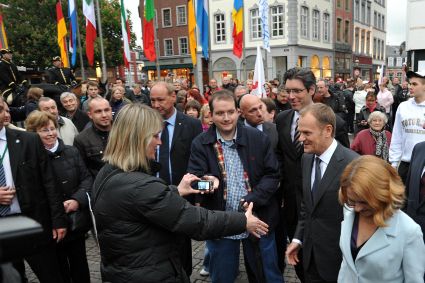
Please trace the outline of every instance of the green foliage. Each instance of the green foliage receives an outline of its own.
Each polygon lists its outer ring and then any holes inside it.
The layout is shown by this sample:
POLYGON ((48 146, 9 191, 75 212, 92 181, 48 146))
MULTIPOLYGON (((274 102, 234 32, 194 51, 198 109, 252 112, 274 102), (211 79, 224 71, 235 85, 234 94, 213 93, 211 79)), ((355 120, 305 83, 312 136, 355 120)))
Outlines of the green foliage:
MULTIPOLYGON (((9 6, 2 9, 9 46, 14 52, 14 61, 20 65, 41 67, 42 69, 51 65, 51 58, 60 54, 60 52, 57 42, 56 7, 56 0, 3 0, 2 3, 9 6)), ((118 0, 99 0, 101 15, 105 58, 107 66, 115 66, 123 64, 122 40, 120 12, 120 4, 118 0)), ((85 51, 85 18, 82 11, 82 0, 76 0, 77 10, 84 65, 88 67, 85 51)), ((98 28, 98 37, 95 44, 95 61, 101 62, 100 41, 98 28)), ((68 1, 62 1, 62 10, 68 30, 70 22, 68 18, 68 1)), ((131 32, 131 37, 130 48, 135 46, 135 34, 131 32)), ((80 64, 80 60, 77 56, 77 68, 80 64)))

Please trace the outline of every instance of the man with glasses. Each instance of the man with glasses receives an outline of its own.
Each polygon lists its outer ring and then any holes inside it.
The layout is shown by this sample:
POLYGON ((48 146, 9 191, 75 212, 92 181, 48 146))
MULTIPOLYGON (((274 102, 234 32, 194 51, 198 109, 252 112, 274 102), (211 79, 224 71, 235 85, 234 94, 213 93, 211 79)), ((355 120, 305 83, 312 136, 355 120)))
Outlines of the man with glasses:
MULTIPOLYGON (((308 106, 314 104, 313 99, 316 89, 316 79, 313 73, 310 69, 302 68, 292 68, 285 73, 283 81, 284 91, 289 95, 289 99, 292 109, 286 110, 280 113, 276 119, 276 126, 278 133, 277 158, 279 159, 281 174, 281 186, 280 190, 282 197, 281 220, 276 235, 278 247, 278 254, 280 258, 279 264, 282 271, 284 267, 284 253, 286 246, 286 235, 290 240, 293 238, 298 220, 298 215, 302 198, 302 182, 301 159, 303 152, 303 148, 302 143, 298 141, 299 135, 297 124, 299 116, 299 111, 308 106)), ((337 116, 336 119, 336 128, 335 139, 346 147, 349 147, 349 142, 344 120, 337 116)), ((298 264, 295 269, 299 278, 303 283, 303 269, 301 264, 298 264)))
POLYGON ((298 257, 299 251, 303 246, 303 253, 304 276, 305 282, 337 282, 338 274, 342 259, 339 243, 341 224, 343 217, 343 208, 338 201, 338 191, 340 187, 340 177, 347 164, 359 156, 358 154, 338 143, 335 138, 336 115, 330 107, 321 103, 316 103, 303 108, 299 113, 299 120, 297 126, 297 135, 303 144, 304 154, 301 162, 302 174, 302 202, 295 234, 286 252, 288 263, 295 266, 302 260, 298 257))

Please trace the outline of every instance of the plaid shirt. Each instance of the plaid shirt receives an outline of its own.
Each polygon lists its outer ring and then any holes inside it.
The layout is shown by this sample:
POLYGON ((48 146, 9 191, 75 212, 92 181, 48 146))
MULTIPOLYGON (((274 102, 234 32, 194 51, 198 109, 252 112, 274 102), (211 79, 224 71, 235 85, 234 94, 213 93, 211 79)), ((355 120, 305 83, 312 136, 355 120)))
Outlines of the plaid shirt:
MULTIPOLYGON (((245 186, 244 175, 244 170, 243 165, 240 159, 237 151, 234 145, 234 140, 228 141, 225 141, 217 130, 217 139, 221 141, 223 150, 225 169, 227 173, 227 190, 226 211, 238 211, 240 201, 247 193, 245 186)), ((237 235, 226 237, 224 238, 237 240, 247 238, 249 233, 245 232, 244 233, 237 235)), ((236 138, 236 132, 234 138, 236 138)))

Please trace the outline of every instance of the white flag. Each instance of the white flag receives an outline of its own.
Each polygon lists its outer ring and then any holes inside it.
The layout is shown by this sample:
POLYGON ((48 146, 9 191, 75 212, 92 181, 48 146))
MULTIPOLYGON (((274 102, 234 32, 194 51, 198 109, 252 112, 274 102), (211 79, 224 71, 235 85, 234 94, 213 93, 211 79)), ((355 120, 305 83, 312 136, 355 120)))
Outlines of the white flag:
POLYGON ((270 46, 269 37, 270 39, 269 30, 269 19, 268 21, 269 8, 268 1, 266 0, 259 0, 259 13, 261 20, 262 28, 263 48, 270 52, 270 46))
POLYGON ((255 65, 253 81, 253 87, 251 93, 252 94, 257 96, 261 98, 266 97, 266 92, 264 86, 265 82, 265 78, 262 55, 260 50, 260 46, 257 46, 257 55, 255 65))

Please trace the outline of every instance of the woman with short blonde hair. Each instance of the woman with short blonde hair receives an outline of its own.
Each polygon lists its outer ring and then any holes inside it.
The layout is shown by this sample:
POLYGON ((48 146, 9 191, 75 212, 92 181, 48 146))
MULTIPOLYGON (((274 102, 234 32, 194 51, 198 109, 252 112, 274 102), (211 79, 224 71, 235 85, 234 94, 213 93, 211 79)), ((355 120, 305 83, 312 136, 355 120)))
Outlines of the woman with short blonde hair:
POLYGON ((409 283, 423 282, 425 270, 425 247, 420 226, 401 210, 404 204, 405 192, 404 186, 397 172, 390 164, 379 158, 367 155, 362 156, 348 164, 341 176, 339 195, 339 201, 344 207, 344 220, 341 225, 340 247, 342 252, 343 258, 338 277, 338 282, 376 282, 409 283))

